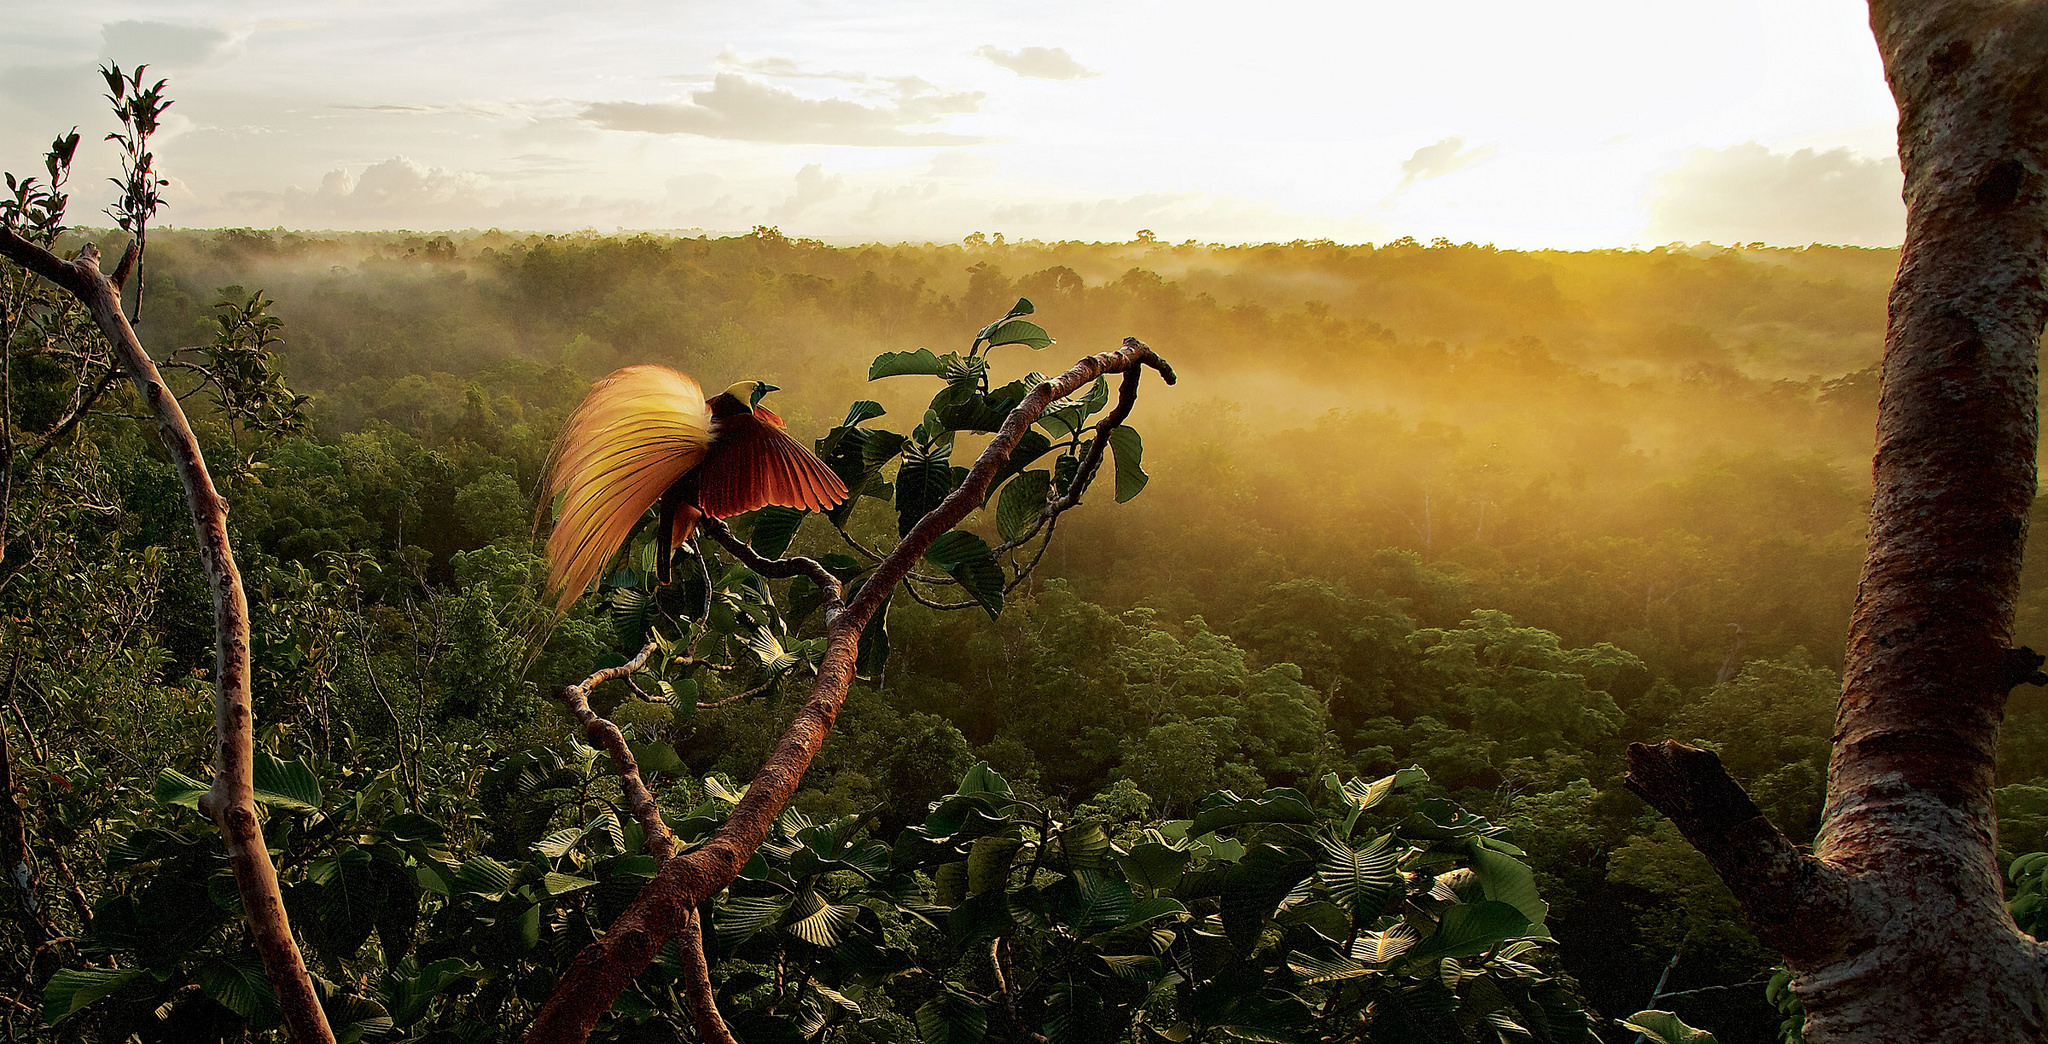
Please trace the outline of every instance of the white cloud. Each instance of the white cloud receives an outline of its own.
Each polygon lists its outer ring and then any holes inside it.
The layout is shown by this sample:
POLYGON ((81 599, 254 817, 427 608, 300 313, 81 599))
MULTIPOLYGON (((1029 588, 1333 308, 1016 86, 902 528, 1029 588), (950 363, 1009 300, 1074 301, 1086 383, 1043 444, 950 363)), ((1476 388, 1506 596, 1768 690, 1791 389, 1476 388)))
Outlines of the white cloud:
POLYGON ((1101 74, 1082 65, 1063 48, 1025 47, 1013 52, 999 49, 991 45, 985 45, 975 50, 975 54, 1022 77, 1067 81, 1097 77, 1101 74))
POLYGON ((103 53, 115 61, 129 64, 146 63, 152 68, 187 68, 207 65, 233 55, 247 34, 212 26, 151 21, 123 20, 102 26, 103 53))
POLYGON ((843 194, 847 188, 845 178, 840 175, 826 175, 821 163, 811 163, 802 167, 795 176, 796 190, 774 214, 778 220, 791 220, 803 212, 843 194))
POLYGON ((943 132, 911 129, 933 125, 947 115, 977 112, 985 94, 981 92, 943 92, 916 77, 894 80, 893 97, 873 106, 841 98, 812 99, 732 73, 719 73, 710 89, 694 91, 688 103, 600 102, 586 106, 581 117, 605 129, 660 134, 680 134, 758 142, 884 146, 963 144, 982 140, 943 132))
POLYGON ((1403 176, 1402 189, 1416 182, 1445 176, 1470 167, 1491 157, 1495 151, 1493 146, 1485 145, 1466 150, 1463 137, 1451 136, 1417 150, 1400 165, 1403 176))
POLYGON ((1649 201, 1650 236, 1653 241, 1763 242, 1794 245, 1820 243, 1875 246, 1897 245, 1903 238, 1905 212, 1901 197, 1902 175, 1895 158, 1874 159, 1845 148, 1778 153, 1752 142, 1727 148, 1693 150, 1659 178, 1656 192, 1649 201))

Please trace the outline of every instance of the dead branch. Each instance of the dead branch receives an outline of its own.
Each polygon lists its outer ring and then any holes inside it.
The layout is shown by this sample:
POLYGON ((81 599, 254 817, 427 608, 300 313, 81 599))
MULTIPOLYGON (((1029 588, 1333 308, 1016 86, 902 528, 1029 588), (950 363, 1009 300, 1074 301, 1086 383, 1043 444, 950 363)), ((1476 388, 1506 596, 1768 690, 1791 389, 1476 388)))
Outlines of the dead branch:
MULTIPOLYGON (((253 712, 251 704, 248 603, 226 527, 227 506, 215 487, 198 442, 175 399, 123 313, 118 288, 99 270, 97 248, 88 244, 69 262, 0 226, 0 254, 60 287, 83 305, 111 345, 151 413, 180 477, 215 607, 216 649, 215 776, 199 805, 219 826, 255 944, 291 1036, 302 1044, 332 1044, 334 1038, 291 932, 276 875, 262 833, 253 795, 253 712)), ((131 243, 128 254, 139 254, 139 244, 131 243)))
MULTIPOLYGON (((1125 373, 1126 399, 1135 396, 1136 371, 1149 366, 1173 384, 1174 372, 1149 346, 1128 337, 1118 350, 1084 358, 1063 374, 1039 384, 1009 413, 962 483, 920 521, 877 566, 857 595, 827 625, 828 644, 810 694, 726 821, 706 843, 669 861, 599 940, 585 947, 566 971, 524 1039, 531 1044, 581 1044, 617 998, 651 962, 661 947, 693 925, 697 907, 728 886, 766 837, 834 725, 853 677, 860 633, 925 550, 981 503, 995 476, 1048 405, 1106 373, 1125 373)), ((715 1009, 708 995, 692 1008, 715 1009)))

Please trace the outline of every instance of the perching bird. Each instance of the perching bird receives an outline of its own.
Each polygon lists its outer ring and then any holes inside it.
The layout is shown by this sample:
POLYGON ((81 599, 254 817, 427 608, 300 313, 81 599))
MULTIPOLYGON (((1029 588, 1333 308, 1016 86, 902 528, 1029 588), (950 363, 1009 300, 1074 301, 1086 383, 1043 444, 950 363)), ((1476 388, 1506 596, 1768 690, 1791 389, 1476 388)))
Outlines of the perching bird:
POLYGON ((825 510, 846 500, 847 488, 831 469, 785 431, 782 420, 758 403, 775 385, 743 380, 707 401, 695 380, 660 365, 637 365, 618 370, 596 383, 568 420, 556 444, 545 484, 545 502, 561 496, 559 515, 548 542, 548 591, 557 596, 557 610, 565 612, 623 543, 649 508, 659 505, 657 569, 661 582, 668 582, 670 549, 690 537, 701 515, 724 518, 769 505, 825 510))

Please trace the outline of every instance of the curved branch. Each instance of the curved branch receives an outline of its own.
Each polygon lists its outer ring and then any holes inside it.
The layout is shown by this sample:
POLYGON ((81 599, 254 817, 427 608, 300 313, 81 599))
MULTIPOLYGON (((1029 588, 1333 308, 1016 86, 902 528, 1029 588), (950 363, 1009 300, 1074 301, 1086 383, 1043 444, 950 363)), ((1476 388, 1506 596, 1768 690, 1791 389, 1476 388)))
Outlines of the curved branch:
POLYGON ((674 856, 675 844, 673 835, 662 819, 655 796, 640 775, 637 763, 622 732, 613 722, 595 713, 588 703, 588 695, 604 682, 625 677, 639 670, 657 648, 657 643, 650 639, 633 659, 624 664, 597 671, 579 683, 565 687, 560 698, 583 727, 587 738, 610 755, 615 775, 619 778, 629 809, 646 834, 646 851, 662 864, 674 856))
POLYGON ((1672 741, 1656 744, 1630 743, 1626 786, 1672 822, 1692 846, 1702 853, 1741 903, 1753 927, 1768 944, 1791 955, 1810 956, 1812 933, 1803 930, 1821 909, 1839 905, 1836 873, 1795 844, 1768 820, 1738 782, 1727 773, 1716 753, 1672 741))
POLYGON ((253 798, 253 721, 248 602, 226 529, 227 505, 215 487, 198 442, 178 404, 123 313, 118 290, 99 269, 97 249, 88 243, 70 263, 0 226, 0 253, 62 288, 85 307, 114 350, 152 415, 181 480, 215 609, 216 649, 215 776, 199 805, 220 828, 253 939, 291 1036, 301 1044, 332 1044, 334 1038, 292 934, 253 798))
MULTIPOLYGON (((854 675, 860 633, 920 555, 975 508, 1023 436, 1050 403, 1108 372, 1129 373, 1144 367, 1156 368, 1170 385, 1174 372, 1149 346, 1129 337, 1117 351, 1086 357, 1063 374, 1038 384, 1009 414, 961 484, 919 522, 878 565, 858 594, 827 624, 827 647, 810 694, 724 824, 702 845, 669 861, 599 940, 585 947, 565 972, 525 1038, 530 1044, 581 1044, 602 1015, 650 963, 661 947, 691 926, 697 906, 728 886, 766 837, 834 725, 854 675)), ((1135 382, 1126 376, 1126 396, 1135 395, 1135 382)))
POLYGON ((828 619, 841 606, 843 595, 840 582, 819 562, 806 556, 783 559, 768 559, 734 535, 723 521, 706 515, 699 520, 698 529, 708 533, 750 569, 761 576, 780 579, 804 575, 824 593, 828 619))

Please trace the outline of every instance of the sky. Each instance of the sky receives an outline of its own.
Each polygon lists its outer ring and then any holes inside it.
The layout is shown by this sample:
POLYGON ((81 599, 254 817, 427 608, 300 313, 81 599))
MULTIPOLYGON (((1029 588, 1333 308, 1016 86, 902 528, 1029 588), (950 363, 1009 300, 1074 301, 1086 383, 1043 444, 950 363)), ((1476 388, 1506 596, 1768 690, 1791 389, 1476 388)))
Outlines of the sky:
POLYGON ((955 241, 975 232, 1021 239, 1130 240, 1142 229, 1171 242, 1452 240, 1519 248, 1607 248, 1680 242, 1897 245, 1904 227, 1892 105, 1860 0, 1552 0, 1348 0, 1340 3, 1076 2, 616 0, 581 11, 555 0, 275 0, 271 2, 0 0, 0 169, 32 174, 55 134, 81 128, 74 223, 106 204, 116 164, 98 65, 147 63, 175 100, 156 148, 172 225, 350 230, 780 230, 833 241, 955 241))

